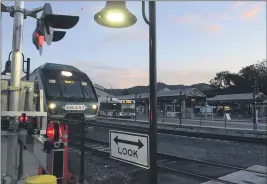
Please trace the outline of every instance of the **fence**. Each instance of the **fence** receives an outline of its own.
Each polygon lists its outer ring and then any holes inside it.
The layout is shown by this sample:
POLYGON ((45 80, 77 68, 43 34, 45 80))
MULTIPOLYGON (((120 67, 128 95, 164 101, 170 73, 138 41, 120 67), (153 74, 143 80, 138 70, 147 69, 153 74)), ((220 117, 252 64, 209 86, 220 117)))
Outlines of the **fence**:
MULTIPOLYGON (((177 112, 175 113, 171 113, 160 111, 158 111, 157 115, 157 119, 159 123, 194 126, 203 126, 223 128, 228 128, 249 129, 253 129, 253 117, 238 117, 234 115, 230 114, 225 117, 223 116, 217 116, 213 113, 204 113, 198 112, 193 114, 191 110, 187 110, 181 113, 177 112)), ((135 111, 136 116, 132 117, 112 117, 104 115, 103 115, 99 117, 106 118, 118 118, 129 119, 132 121, 149 121, 149 117, 145 112, 141 112, 135 111)), ((258 116, 257 123, 258 121, 258 127, 261 129, 266 130, 267 120, 267 114, 261 112, 258 116)))

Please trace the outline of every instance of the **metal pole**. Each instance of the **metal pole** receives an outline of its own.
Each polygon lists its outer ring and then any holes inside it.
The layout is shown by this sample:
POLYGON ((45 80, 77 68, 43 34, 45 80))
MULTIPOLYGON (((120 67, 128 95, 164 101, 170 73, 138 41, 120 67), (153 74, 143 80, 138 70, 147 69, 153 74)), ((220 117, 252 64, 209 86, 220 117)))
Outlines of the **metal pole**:
POLYGON ((254 78, 253 91, 253 130, 256 130, 256 98, 255 95, 256 97, 256 93, 257 83, 256 78, 254 78))
POLYGON ((80 145, 81 143, 80 148, 81 153, 80 162, 80 184, 83 184, 84 182, 84 158, 85 150, 84 145, 85 147, 84 143, 85 135, 85 119, 82 119, 81 128, 81 138, 80 145))
POLYGON ((163 123, 164 125, 164 121, 165 111, 165 102, 163 102, 163 107, 162 112, 163 118, 162 121, 163 119, 163 123))
POLYGON ((154 1, 149 1, 149 56, 149 74, 150 96, 150 140, 149 138, 150 144, 150 175, 149 180, 150 180, 149 184, 157 184, 157 74, 156 47, 156 2, 154 1))
POLYGON ((23 175, 24 173, 23 168, 24 168, 23 164, 23 160, 24 146, 23 142, 20 140, 19 139, 20 145, 19 149, 20 147, 19 154, 19 164, 18 173, 19 171, 18 176, 18 180, 20 180, 20 179, 23 175))
POLYGON ((106 112, 106 119, 107 117, 107 113, 108 103, 108 99, 109 97, 107 95, 106 102, 106 110, 105 108, 106 112))
MULTIPOLYGON (((21 58, 22 56, 22 47, 23 33, 24 15, 21 10, 24 9, 24 2, 19 0, 15 0, 14 14, 13 35, 12 52, 11 75, 11 86, 18 88, 20 88, 20 84, 22 64, 21 58)), ((18 135, 13 135, 8 137, 7 150, 7 177, 11 179, 12 184, 17 182, 17 155, 18 139, 18 135)), ((13 111, 19 111, 20 95, 20 91, 18 90, 13 90, 15 91, 11 91, 10 100, 10 110, 13 111)), ((10 127, 12 127, 14 133, 15 132, 17 131, 18 118, 15 118, 10 121, 10 127)))
POLYGON ((135 123, 136 121, 136 114, 137 116, 136 108, 137 96, 137 94, 135 94, 135 105, 134 103, 135 107, 135 123))
POLYGON ((180 111, 179 120, 179 124, 181 127, 182 119, 182 91, 180 91, 180 111))

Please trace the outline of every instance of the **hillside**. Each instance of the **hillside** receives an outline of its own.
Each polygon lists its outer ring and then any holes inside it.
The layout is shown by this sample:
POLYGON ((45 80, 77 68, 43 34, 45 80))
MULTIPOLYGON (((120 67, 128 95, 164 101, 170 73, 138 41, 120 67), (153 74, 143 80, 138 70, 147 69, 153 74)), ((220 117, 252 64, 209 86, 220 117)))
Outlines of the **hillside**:
MULTIPOLYGON (((163 83, 158 83, 157 86, 158 91, 163 89, 166 88, 171 89, 169 90, 174 90, 184 88, 182 89, 189 88, 195 88, 201 91, 206 91, 213 90, 214 88, 208 84, 202 83, 190 85, 189 86, 183 85, 170 85, 163 83)), ((104 90, 116 96, 130 94, 147 93, 149 92, 149 86, 135 86, 130 88, 124 89, 106 89, 104 90)))

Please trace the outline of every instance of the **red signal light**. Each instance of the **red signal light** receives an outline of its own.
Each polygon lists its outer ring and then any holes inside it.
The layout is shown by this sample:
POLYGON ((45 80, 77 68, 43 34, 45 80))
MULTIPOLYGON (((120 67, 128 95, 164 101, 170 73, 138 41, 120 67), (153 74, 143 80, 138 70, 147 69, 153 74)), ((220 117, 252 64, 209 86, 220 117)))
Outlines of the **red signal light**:
POLYGON ((53 142, 55 137, 55 132, 54 123, 55 122, 51 121, 48 126, 46 132, 47 137, 49 141, 53 142))
POLYGON ((44 36, 40 35, 39 37, 38 35, 38 43, 40 47, 43 47, 44 40, 44 36))
POLYGON ((28 121, 28 118, 25 113, 22 113, 20 117, 19 118, 20 123, 24 123, 28 121))
POLYGON ((63 125, 60 125, 59 122, 55 122, 51 121, 48 126, 46 132, 47 137, 49 141, 53 142, 56 141, 61 141, 59 140, 63 138, 62 137, 64 129, 63 125))
POLYGON ((43 47, 44 40, 45 40, 43 35, 41 35, 37 33, 35 33, 36 38, 37 36, 38 42, 39 47, 43 47))

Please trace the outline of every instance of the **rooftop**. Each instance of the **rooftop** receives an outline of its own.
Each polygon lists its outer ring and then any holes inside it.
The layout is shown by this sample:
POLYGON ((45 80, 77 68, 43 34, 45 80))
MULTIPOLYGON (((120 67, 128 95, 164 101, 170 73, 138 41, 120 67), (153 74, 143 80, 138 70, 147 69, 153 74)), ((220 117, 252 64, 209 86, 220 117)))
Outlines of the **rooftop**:
MULTIPOLYGON (((208 102, 225 101, 238 101, 253 100, 253 93, 244 93, 242 94, 236 94, 220 95, 216 95, 216 96, 212 98, 208 98, 207 100, 208 102)), ((261 98, 262 100, 266 99, 266 97, 263 93, 259 93, 255 95, 255 98, 260 100, 261 98)))
MULTIPOLYGON (((165 97, 180 96, 180 94, 183 95, 195 97, 206 97, 205 94, 204 94, 197 89, 195 88, 185 88, 187 89, 182 88, 184 89, 170 90, 168 89, 159 91, 157 92, 157 96, 160 97, 165 97)), ((139 98, 141 97, 142 99, 149 98, 149 93, 144 93, 140 94, 135 94, 119 96, 117 97, 122 100, 127 99, 134 99, 139 98)))

